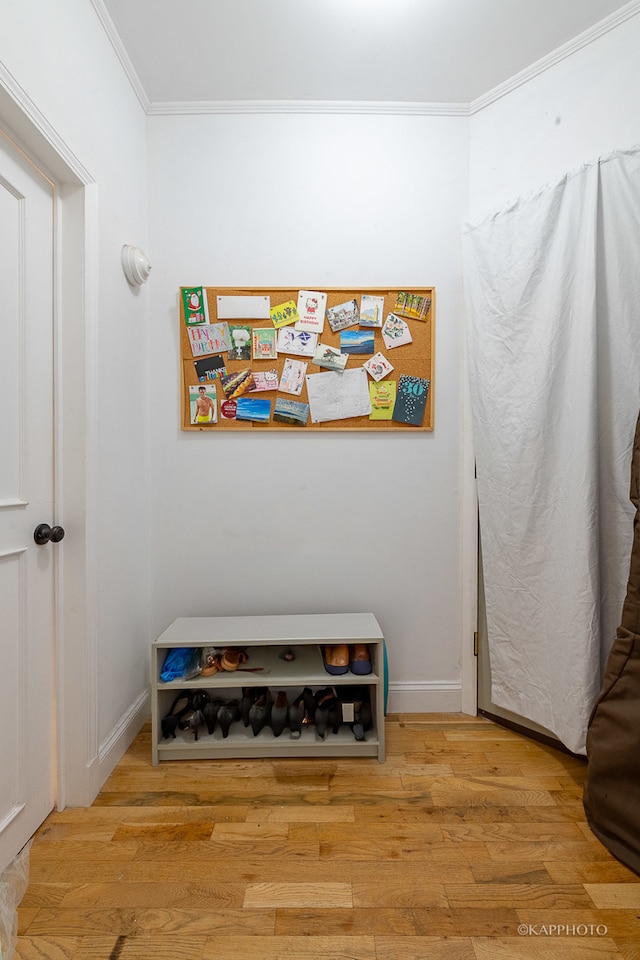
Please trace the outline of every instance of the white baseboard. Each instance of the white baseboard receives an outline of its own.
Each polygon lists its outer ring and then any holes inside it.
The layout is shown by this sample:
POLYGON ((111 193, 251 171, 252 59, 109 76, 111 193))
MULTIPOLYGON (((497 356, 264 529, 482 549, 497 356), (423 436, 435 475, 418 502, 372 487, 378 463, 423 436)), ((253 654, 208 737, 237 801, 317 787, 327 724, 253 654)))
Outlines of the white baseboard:
POLYGON ((423 682, 398 682, 389 684, 387 708, 387 713, 452 713, 461 712, 462 696, 462 687, 460 682, 432 681, 423 682))
POLYGON ((92 764, 92 783, 94 799, 143 726, 150 717, 150 690, 143 691, 104 741, 100 744, 96 763, 92 764))

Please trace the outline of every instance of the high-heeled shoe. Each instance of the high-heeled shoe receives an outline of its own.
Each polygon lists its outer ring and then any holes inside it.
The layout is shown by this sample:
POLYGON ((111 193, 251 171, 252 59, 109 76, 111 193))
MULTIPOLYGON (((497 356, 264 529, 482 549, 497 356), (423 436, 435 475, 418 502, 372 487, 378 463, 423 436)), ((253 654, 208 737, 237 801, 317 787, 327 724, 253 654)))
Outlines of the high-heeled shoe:
POLYGON ((212 735, 215 729, 216 719, 220 708, 223 704, 222 699, 213 699, 206 703, 202 709, 204 719, 209 735, 212 735))
POLYGON ((286 693, 285 691, 279 691, 276 696, 275 702, 272 707, 271 712, 270 724, 275 737, 280 736, 287 724, 289 710, 286 693))
POLYGON ((355 717, 352 727, 354 738, 358 741, 364 741, 366 738, 365 734, 372 726, 372 716, 371 705, 369 701, 363 701, 356 705, 354 717, 355 717))
POLYGON ((161 726, 163 739, 175 738, 179 721, 191 708, 191 694, 187 691, 178 694, 174 700, 168 713, 161 721, 161 726))
POLYGON ((326 687, 316 692, 315 696, 316 710, 315 708, 314 720, 317 734, 322 740, 326 737, 330 720, 330 712, 335 709, 337 702, 336 694, 332 687, 326 687))
POLYGON ((264 727, 270 720, 272 700, 269 690, 264 693, 260 694, 256 699, 252 705, 249 712, 250 725, 254 736, 257 736, 264 727))
POLYGON ((228 736, 230 727, 233 722, 240 719, 240 707, 238 699, 233 699, 222 703, 218 711, 217 720, 221 729, 223 738, 226 739, 228 736))
POLYGON ((301 736, 302 726, 305 719, 305 709, 304 696, 300 694, 289 707, 289 721, 290 735, 291 739, 299 739, 301 736))

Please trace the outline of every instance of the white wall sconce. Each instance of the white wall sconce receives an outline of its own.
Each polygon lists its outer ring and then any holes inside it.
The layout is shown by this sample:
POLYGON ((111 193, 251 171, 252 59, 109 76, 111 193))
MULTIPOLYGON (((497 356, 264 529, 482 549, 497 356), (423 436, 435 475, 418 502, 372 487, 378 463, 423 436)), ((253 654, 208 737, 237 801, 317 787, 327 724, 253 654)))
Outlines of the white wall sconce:
POLYGON ((122 256, 121 254, 122 265, 126 278, 130 285, 135 286, 139 286, 145 283, 149 276, 151 271, 151 265, 145 254, 138 248, 129 244, 125 244, 122 249, 122 256))

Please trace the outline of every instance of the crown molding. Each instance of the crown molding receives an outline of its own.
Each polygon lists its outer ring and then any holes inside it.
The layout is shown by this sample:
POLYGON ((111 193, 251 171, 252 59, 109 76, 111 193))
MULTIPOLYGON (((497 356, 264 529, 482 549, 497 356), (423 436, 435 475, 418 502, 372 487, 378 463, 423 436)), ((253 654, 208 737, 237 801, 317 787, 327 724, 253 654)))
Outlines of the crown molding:
POLYGON ((469 110, 468 105, 463 103, 438 103, 416 102, 282 100, 240 100, 230 101, 150 102, 147 112, 150 116, 208 115, 229 114, 293 114, 316 115, 353 115, 468 116, 469 110))
POLYGON ((91 0, 92 5, 121 64, 136 96, 145 113, 148 113, 150 103, 141 81, 126 50, 118 32, 102 0, 91 0))
POLYGON ((551 68, 636 15, 640 12, 640 0, 632 0, 628 4, 575 37, 552 52, 474 100, 468 106, 468 115, 474 115, 480 111, 551 68))

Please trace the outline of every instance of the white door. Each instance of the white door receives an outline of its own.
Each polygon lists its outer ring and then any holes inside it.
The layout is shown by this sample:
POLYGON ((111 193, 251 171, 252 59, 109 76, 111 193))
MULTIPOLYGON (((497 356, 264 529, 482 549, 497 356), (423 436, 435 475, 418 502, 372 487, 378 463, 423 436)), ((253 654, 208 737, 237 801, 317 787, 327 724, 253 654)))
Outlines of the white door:
POLYGON ((20 850, 53 807, 55 778, 54 669, 54 568, 61 545, 49 542, 39 547, 34 540, 34 529, 41 523, 53 524, 53 189, 50 183, 0 134, 0 730, 0 871, 20 850))

